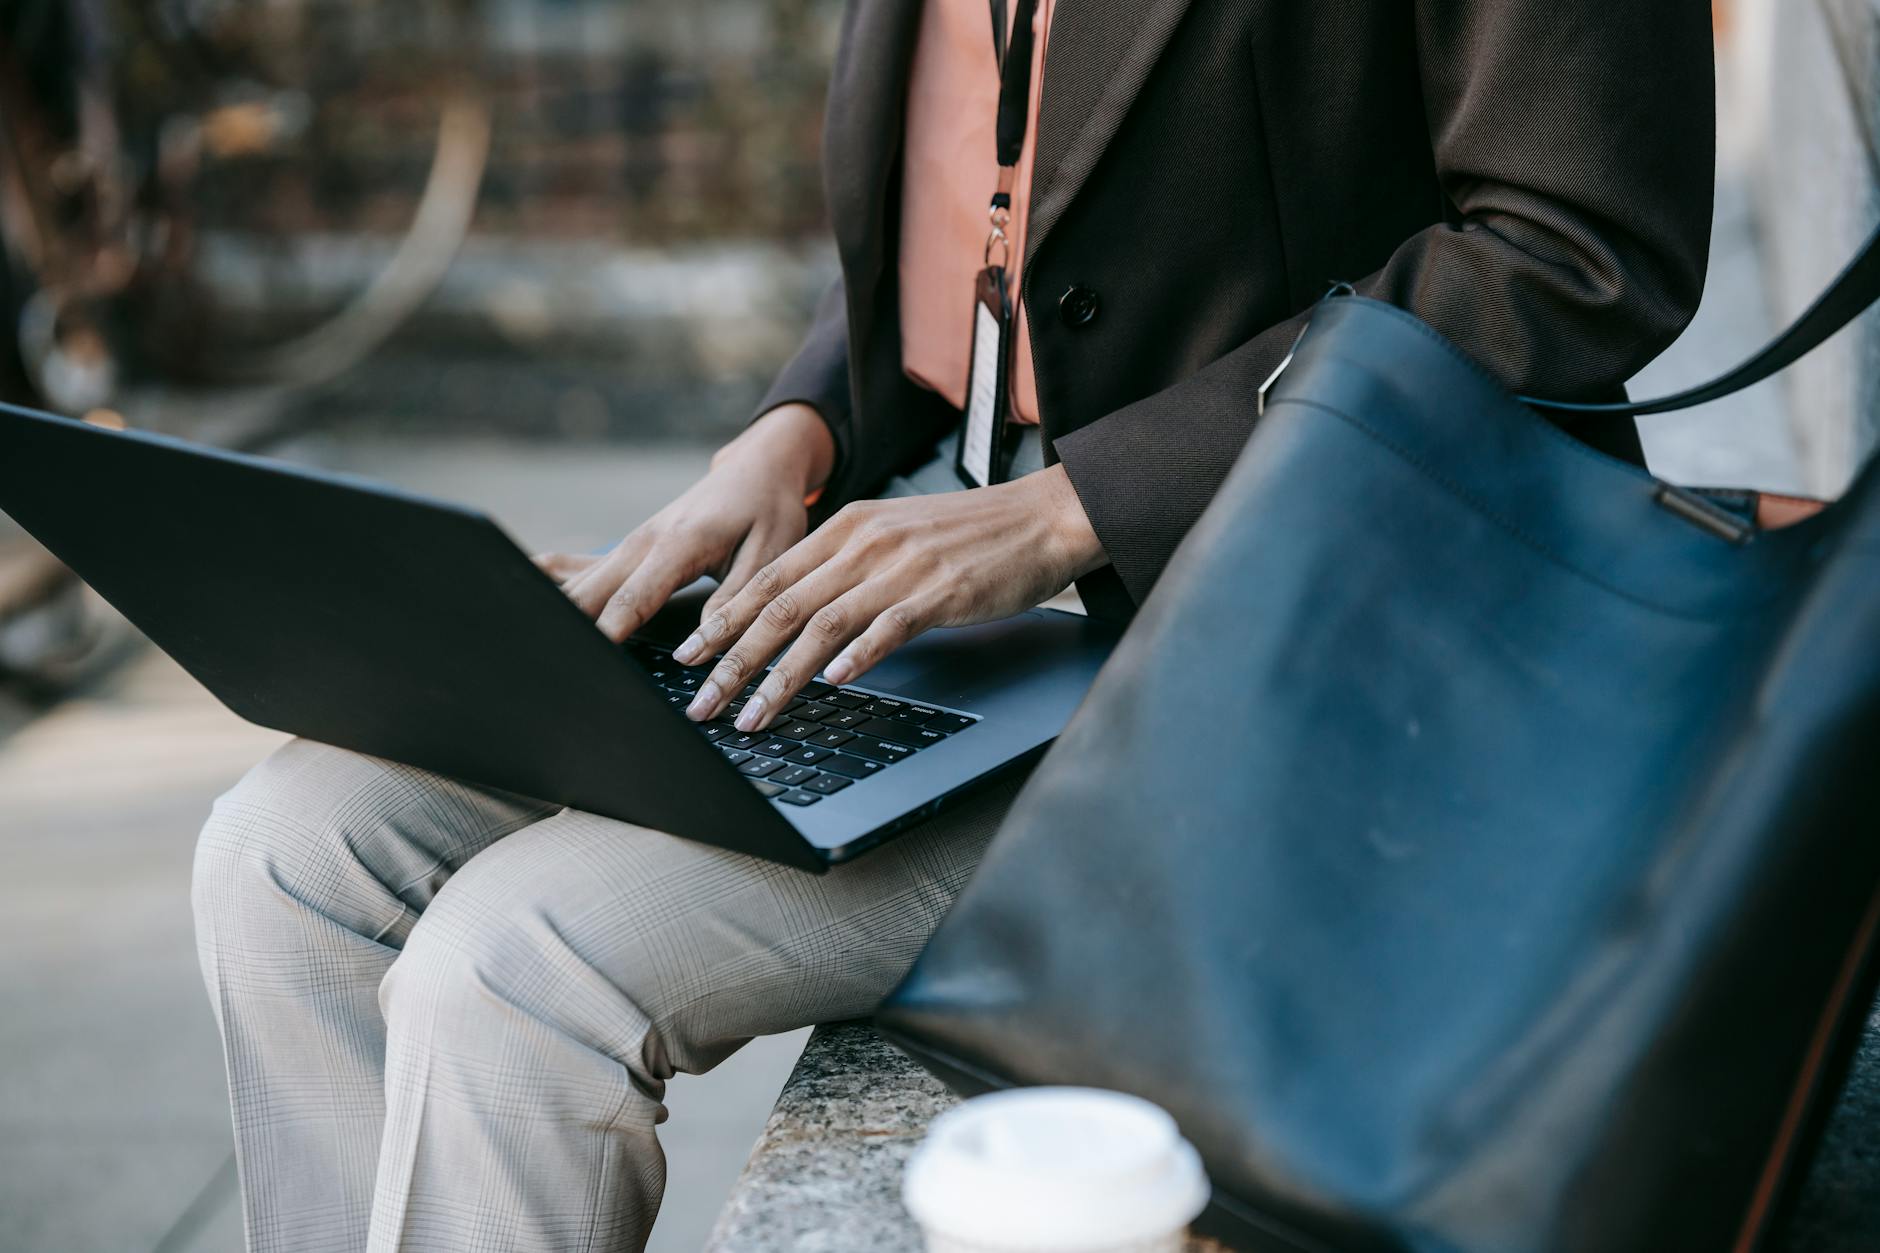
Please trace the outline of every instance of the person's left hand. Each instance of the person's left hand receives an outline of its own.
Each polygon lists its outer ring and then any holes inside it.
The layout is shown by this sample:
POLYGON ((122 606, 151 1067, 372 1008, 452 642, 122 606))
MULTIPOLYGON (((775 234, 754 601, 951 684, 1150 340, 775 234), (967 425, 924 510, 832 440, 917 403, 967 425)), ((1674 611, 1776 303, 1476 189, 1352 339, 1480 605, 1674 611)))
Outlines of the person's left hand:
POLYGON ((724 649, 724 654, 686 711, 695 721, 711 720, 791 639, 796 641, 740 711, 736 726, 745 731, 762 730, 820 670, 834 685, 852 682, 893 650, 928 628, 985 622, 1029 609, 1105 563, 1105 554, 1061 465, 1007 483, 936 495, 851 504, 753 576, 737 595, 709 615, 673 655, 682 664, 696 664, 724 649))

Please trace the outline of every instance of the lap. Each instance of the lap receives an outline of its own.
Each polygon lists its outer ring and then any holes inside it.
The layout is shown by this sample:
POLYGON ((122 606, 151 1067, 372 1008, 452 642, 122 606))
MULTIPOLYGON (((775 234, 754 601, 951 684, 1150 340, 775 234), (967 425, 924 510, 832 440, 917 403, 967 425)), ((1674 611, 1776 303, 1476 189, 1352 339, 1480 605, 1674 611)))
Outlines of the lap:
POLYGON ((294 740, 270 755, 218 801, 198 843, 193 887, 200 919, 219 932, 238 920, 243 924, 228 943, 289 947, 307 942, 280 909, 252 907, 258 902, 298 902, 347 930, 397 945, 449 876, 496 841, 556 812, 557 806, 457 781, 411 767, 304 740, 294 740))
POLYGON ((629 999, 660 1036, 674 1070, 704 1069, 751 1036, 867 1013, 900 979, 961 890, 1020 785, 1017 780, 993 786, 867 855, 819 876, 581 811, 568 810, 523 829, 477 855, 445 886, 412 935, 405 960, 427 965, 435 953, 483 986, 577 989, 592 981, 629 999))
POLYGON ((197 875, 223 879, 230 858, 249 861, 270 893, 280 887, 344 926, 405 950, 400 964, 446 966, 479 980, 566 987, 594 977, 631 996, 649 1018, 672 1024, 699 1056, 674 1060, 683 1069, 752 1035, 868 1012, 905 971, 966 882, 1022 781, 999 782, 857 859, 816 875, 593 814, 563 809, 325 746, 296 741, 281 750, 220 802, 205 839, 197 875))

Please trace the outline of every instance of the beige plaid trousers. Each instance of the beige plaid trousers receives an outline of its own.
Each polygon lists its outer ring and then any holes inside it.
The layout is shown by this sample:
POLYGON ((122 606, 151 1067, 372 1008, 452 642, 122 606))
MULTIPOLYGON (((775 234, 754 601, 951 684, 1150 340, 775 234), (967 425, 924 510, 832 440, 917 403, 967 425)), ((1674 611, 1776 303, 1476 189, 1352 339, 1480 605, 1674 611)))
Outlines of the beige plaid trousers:
POLYGON ((657 1212, 665 1169, 655 1132, 669 1076, 706 1071, 754 1036, 869 1012, 905 972, 969 876, 1019 784, 1001 783, 878 850, 819 877, 623 823, 449 781, 426 772, 306 742, 291 742, 218 802, 198 846, 193 892, 202 967, 225 1045, 248 1247, 258 1253, 435 1250, 455 1253, 640 1249, 657 1212))

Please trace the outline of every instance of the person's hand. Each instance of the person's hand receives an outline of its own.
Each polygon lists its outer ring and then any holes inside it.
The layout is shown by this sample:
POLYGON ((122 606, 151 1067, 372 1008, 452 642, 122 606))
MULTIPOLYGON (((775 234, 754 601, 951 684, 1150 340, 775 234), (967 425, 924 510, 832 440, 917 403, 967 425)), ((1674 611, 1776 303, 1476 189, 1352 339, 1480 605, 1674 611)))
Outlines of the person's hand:
POLYGON ((562 590, 614 640, 623 641, 656 613, 676 591, 707 573, 721 581, 703 610, 708 618, 743 588, 755 572, 803 538, 807 529, 806 497, 827 479, 834 457, 833 438, 814 409, 791 403, 768 412, 717 453, 706 476, 603 556, 556 554, 538 556, 537 563, 562 585, 562 590))
POLYGON ((680 664, 695 665, 724 649, 723 655, 686 711, 695 721, 713 718, 782 647, 796 640, 738 714, 737 727, 748 732, 763 729, 820 670, 835 685, 854 681, 894 649, 929 628, 987 621, 1029 609, 1105 563, 1104 552, 1061 465, 1010 482, 981 489, 848 505, 809 537, 760 569, 724 604, 704 614, 698 631, 673 653, 680 664))

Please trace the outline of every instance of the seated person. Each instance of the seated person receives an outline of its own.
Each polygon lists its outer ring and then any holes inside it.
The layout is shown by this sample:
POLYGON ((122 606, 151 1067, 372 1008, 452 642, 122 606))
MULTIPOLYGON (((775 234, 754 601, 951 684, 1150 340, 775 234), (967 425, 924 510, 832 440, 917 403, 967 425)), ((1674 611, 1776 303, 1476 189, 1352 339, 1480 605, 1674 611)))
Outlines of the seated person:
MULTIPOLYGON (((1332 278, 1413 310, 1518 392, 1603 400, 1676 336, 1697 305, 1705 268, 1712 193, 1713 111, 1709 7, 1700 0, 1349 0, 1340 4, 1009 0, 1030 24, 1010 37, 1023 138, 994 141, 1002 78, 985 0, 854 0, 846 14, 829 103, 825 163, 842 273, 752 425, 717 454, 706 476, 606 556, 542 559, 604 633, 624 640, 679 587, 706 573, 722 580, 681 660, 717 659, 689 713, 710 718, 778 648, 789 648, 739 722, 761 728, 819 671, 842 684, 921 630, 1007 615, 1078 582, 1092 612, 1128 617, 1227 473, 1255 423, 1255 397, 1332 278), (963 491, 952 462, 974 354, 972 305, 981 270, 1003 259, 1013 299, 1007 403, 1020 432, 1007 480, 963 491), (999 235, 988 238, 993 193, 1007 194, 999 235)), ((300 741, 273 755, 219 802, 200 840, 194 892, 203 968, 226 1049, 247 1237, 253 1250, 637 1250, 647 1238, 665 1183, 657 1126, 668 1077, 708 1070, 753 1036, 868 1013, 906 970, 973 870, 1018 785, 1005 783, 821 878, 626 824, 300 741)), ((1636 432, 1623 420, 1593 436, 1609 452, 1638 459, 1636 432)))

